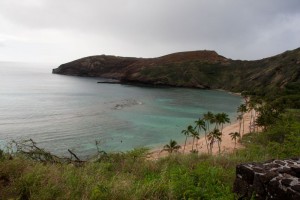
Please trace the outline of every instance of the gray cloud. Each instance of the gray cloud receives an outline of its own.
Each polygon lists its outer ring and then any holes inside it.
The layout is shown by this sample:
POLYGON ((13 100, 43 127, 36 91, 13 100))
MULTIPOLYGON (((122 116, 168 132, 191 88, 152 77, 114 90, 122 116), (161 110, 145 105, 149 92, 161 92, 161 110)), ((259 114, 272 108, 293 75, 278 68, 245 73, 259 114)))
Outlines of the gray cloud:
MULTIPOLYGON (((45 50, 44 55, 49 53, 49 57, 55 57, 55 48, 60 48, 63 44, 65 51, 57 55, 58 60, 80 57, 89 54, 99 54, 104 53, 128 56, 136 56, 151 57, 178 51, 202 49, 213 49, 227 57, 245 59, 256 59, 282 52, 282 51, 299 47, 300 43, 299 33, 300 29, 300 0, 294 0, 250 0, 246 1, 234 0, 124 0, 89 0, 85 1, 79 0, 63 0, 59 1, 49 0, 0 0, 0 16, 8 25, 14 27, 5 34, 15 34, 19 37, 31 38, 32 42, 49 47, 49 51, 45 50), (33 36, 37 36, 39 41, 35 41, 33 36), (74 50, 75 43, 79 49, 74 50), (49 39, 54 42, 49 44, 49 39)), ((22 48, 28 47, 34 50, 34 46, 28 41, 22 48)), ((2 25, 1 29, 6 29, 2 25)))

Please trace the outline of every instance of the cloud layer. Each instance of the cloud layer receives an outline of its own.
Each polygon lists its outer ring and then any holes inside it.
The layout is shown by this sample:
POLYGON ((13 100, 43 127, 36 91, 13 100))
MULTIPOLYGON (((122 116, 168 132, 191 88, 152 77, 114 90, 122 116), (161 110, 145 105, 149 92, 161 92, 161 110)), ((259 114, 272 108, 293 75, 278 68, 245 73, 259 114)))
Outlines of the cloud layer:
POLYGON ((220 54, 233 59, 257 59, 276 54, 289 49, 300 47, 300 0, 294 0, 250 0, 245 1, 235 0, 120 0, 63 0, 59 1, 53 0, 0 0, 0 60, 51 62, 65 62, 84 56, 99 54, 111 54, 123 56, 154 57, 173 52, 182 51, 208 49, 216 50, 220 54))

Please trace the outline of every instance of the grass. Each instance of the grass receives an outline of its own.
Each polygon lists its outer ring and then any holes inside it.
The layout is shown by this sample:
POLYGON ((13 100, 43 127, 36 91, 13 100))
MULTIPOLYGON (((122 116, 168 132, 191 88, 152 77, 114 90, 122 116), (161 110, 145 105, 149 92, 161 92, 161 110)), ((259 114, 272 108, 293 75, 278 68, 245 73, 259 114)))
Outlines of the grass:
POLYGON ((267 131, 258 134, 254 133, 244 136, 242 141, 246 148, 227 155, 217 156, 191 154, 189 155, 174 154, 156 161, 151 161, 146 159, 147 149, 137 149, 124 153, 114 153, 92 162, 88 162, 81 166, 70 164, 59 164, 43 163, 28 159, 20 155, 10 156, 6 153, 0 151, 0 199, 223 199, 234 199, 238 197, 232 191, 233 183, 235 179, 235 168, 238 163, 263 161, 275 158, 288 158, 300 155, 300 133, 299 110, 290 110, 289 114, 287 114, 267 131))

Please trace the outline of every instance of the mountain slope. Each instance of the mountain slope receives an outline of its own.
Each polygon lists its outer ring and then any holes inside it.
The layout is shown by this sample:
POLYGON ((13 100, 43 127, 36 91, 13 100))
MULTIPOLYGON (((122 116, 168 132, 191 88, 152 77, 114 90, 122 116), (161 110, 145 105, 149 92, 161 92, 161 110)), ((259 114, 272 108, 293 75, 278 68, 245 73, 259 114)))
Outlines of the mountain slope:
POLYGON ((300 82, 300 48, 274 56, 260 60, 250 61, 231 60, 219 55, 214 51, 196 51, 175 53, 156 58, 139 58, 108 56, 104 55, 87 57, 64 64, 53 70, 53 73, 68 75, 102 77, 118 79, 124 82, 153 84, 154 85, 166 85, 182 87, 210 88, 213 89, 224 89, 232 91, 239 91, 257 89, 264 89, 283 88, 287 83, 296 82, 300 82))

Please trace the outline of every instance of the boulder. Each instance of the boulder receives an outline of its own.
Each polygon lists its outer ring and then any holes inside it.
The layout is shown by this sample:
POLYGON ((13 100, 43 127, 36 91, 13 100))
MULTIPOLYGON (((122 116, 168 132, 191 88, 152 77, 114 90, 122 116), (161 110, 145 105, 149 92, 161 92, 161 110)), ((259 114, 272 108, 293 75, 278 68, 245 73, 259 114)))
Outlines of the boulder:
POLYGON ((264 163, 248 163, 237 165, 236 170, 236 179, 234 185, 234 192, 238 194, 239 199, 250 199, 254 197, 259 200, 265 200, 269 199, 278 200, 284 199, 285 200, 300 200, 300 158, 294 158, 296 159, 278 160, 274 160, 268 161, 264 163))

